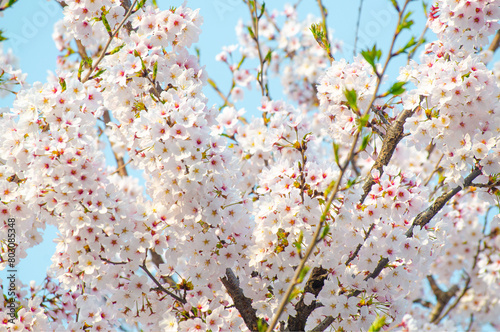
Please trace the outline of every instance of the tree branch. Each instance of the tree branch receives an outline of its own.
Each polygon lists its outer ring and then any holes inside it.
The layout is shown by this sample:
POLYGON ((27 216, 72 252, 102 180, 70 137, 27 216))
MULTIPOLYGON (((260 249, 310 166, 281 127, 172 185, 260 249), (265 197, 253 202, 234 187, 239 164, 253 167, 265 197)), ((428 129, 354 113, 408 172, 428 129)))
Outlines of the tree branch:
POLYGON ((327 316, 323 321, 310 331, 315 332, 321 332, 325 330, 333 323, 334 319, 332 316, 327 316))
POLYGON ((416 216, 411 226, 406 233, 406 237, 413 237, 413 230, 415 226, 419 226, 422 228, 429 223, 432 218, 439 212, 450 199, 463 189, 471 185, 472 181, 476 178, 482 173, 480 168, 476 167, 471 174, 466 177, 464 181, 464 186, 458 186, 437 198, 431 206, 427 209, 416 216))
POLYGON ((437 302, 430 314, 430 322, 434 323, 438 321, 438 318, 448 303, 455 295, 459 289, 458 285, 453 285, 447 292, 443 291, 437 284, 435 280, 432 275, 427 275, 427 279, 434 294, 436 298, 437 302))
MULTIPOLYGON (((259 332, 259 319, 256 314, 256 310, 252 306, 252 300, 244 295, 243 290, 239 286, 239 280, 229 267, 226 271, 226 275, 220 279, 224 285, 229 294, 233 301, 234 305, 237 309, 242 317, 247 327, 253 332, 259 332)), ((263 322, 262 321, 263 326, 268 325, 263 322)))
MULTIPOLYGON (((116 172, 122 177, 124 177, 128 176, 128 173, 126 168, 126 164, 123 157, 119 157, 118 155, 113 148, 114 145, 113 142, 110 142, 112 151, 114 156, 117 163, 117 168, 116 172)), ((109 110, 105 110, 103 114, 104 123, 107 125, 111 122, 110 114, 109 110)))
POLYGON ((158 289, 167 294, 173 298, 177 301, 183 304, 186 304, 187 302, 186 300, 171 292, 163 287, 163 286, 151 273, 147 268, 144 262, 143 264, 139 266, 158 287, 158 289))

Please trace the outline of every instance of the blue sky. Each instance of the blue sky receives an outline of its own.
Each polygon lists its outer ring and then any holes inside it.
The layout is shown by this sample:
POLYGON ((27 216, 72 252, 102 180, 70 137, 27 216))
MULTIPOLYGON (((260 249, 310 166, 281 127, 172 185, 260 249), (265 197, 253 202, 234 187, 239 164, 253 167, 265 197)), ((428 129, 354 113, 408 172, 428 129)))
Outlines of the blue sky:
MULTIPOLYGON (((62 17, 62 10, 55 1, 35 0, 22 0, 4 12, 4 17, 0 18, 0 27, 9 40, 3 43, 3 49, 12 48, 19 59, 22 70, 28 74, 28 83, 39 81, 44 82, 48 71, 55 71, 56 58, 58 54, 51 37, 54 23, 62 17)), ((221 51, 223 46, 237 43, 234 28, 239 19, 249 21, 248 8, 241 0, 188 0, 187 4, 192 8, 200 8, 200 13, 204 18, 203 31, 197 46, 201 51, 201 63, 206 66, 209 76, 226 92, 229 87, 230 74, 226 65, 215 61, 215 55, 221 51)), ((397 14, 388 0, 370 0, 364 2, 359 33, 358 50, 370 47, 375 43, 382 50, 384 60, 397 19, 397 14)), ((329 10, 328 25, 335 30, 333 37, 344 41, 345 54, 336 54, 337 59, 343 57, 352 61, 352 49, 358 12, 359 0, 348 2, 335 2, 335 7, 328 1, 323 1, 329 10)), ((44 243, 28 251, 28 258, 22 260, 18 268, 18 277, 27 284, 30 280, 42 281, 56 245, 52 240, 55 236, 55 228, 49 227, 45 232, 44 243)), ((259 89, 253 88, 251 92, 246 92, 246 100, 238 103, 236 107, 244 107, 250 114, 260 102, 259 89)), ((416 22, 414 33, 418 38, 425 24, 421 2, 414 1, 411 9, 415 11, 414 18, 416 22)), ((316 0, 303 0, 298 8, 301 19, 311 13, 318 17, 320 14, 316 0)), ((209 99, 209 105, 220 104, 221 100, 208 85, 204 91, 209 99)), ((180 5, 185 1, 179 0, 158 0, 158 5, 163 9, 180 5)), ((284 96, 279 91, 279 77, 270 83, 274 98, 280 99, 284 96)), ((389 70, 389 76, 393 82, 397 76, 397 67, 406 62, 401 57, 389 70)), ((295 3, 295 1, 272 0, 267 2, 267 7, 282 9, 285 3, 295 3)), ((0 99, 0 107, 12 106, 13 97, 0 99)), ((401 45, 408 41, 408 34, 400 39, 401 45)), ((1 273, 0 278, 6 279, 1 273)))

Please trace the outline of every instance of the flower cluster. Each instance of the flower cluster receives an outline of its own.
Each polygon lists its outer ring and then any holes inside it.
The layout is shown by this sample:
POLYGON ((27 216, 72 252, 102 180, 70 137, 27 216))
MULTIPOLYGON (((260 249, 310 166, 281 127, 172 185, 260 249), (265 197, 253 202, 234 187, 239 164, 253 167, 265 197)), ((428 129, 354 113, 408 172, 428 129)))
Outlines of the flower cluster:
POLYGON ((353 139, 353 135, 358 127, 361 114, 359 110, 364 110, 369 107, 374 96, 376 83, 377 78, 371 66, 365 61, 359 57, 352 63, 348 64, 344 59, 334 62, 331 67, 326 70, 319 80, 317 87, 320 108, 325 122, 329 124, 328 132, 332 139, 345 145, 350 145, 353 139), (348 102, 346 93, 348 90, 356 92, 356 103, 357 109, 353 109, 348 102))
MULTIPOLYGON (((410 90, 387 101, 379 89, 385 70, 358 57, 351 63, 341 60, 332 62, 307 28, 315 19, 298 20, 296 7, 286 6, 283 13, 269 12, 262 6, 247 2, 258 29, 237 25, 242 60, 232 65, 238 47, 228 46, 217 58, 229 64, 233 77, 232 87, 219 110, 209 106, 203 90, 208 84, 218 89, 189 47, 198 40, 202 19, 197 11, 184 6, 163 11, 144 2, 76 0, 63 2, 65 18, 55 26, 54 40, 63 53, 56 76, 18 91, 13 107, 1 114, 0 175, 1 215, 4 221, 13 216, 19 229, 16 254, 24 259, 27 249, 39 244, 46 225, 58 227, 57 247, 49 273, 42 285, 19 285, 12 300, 21 308, 12 326, 4 306, 0 308, 0 325, 11 330, 115 330, 122 325, 139 330, 219 331, 256 329, 281 314, 278 330, 317 330, 326 324, 337 331, 380 329, 425 330, 465 327, 471 314, 476 321, 498 323, 500 242, 498 215, 491 220, 500 169, 498 104, 500 93, 495 76, 481 61, 476 49, 495 25, 498 11, 493 2, 441 1, 431 9, 430 24, 441 39, 429 45, 420 65, 415 61, 401 70, 400 80, 414 83, 410 90), (259 117, 248 119, 233 103, 244 97, 243 90, 257 80, 262 91, 259 117), (287 101, 273 100, 267 94, 267 68, 281 73, 287 101), (255 69, 242 66, 246 58, 260 59, 255 69), (143 174, 143 183, 128 173, 131 167, 143 174), (426 321, 432 302, 423 299, 433 294, 437 303, 426 321), (291 285, 295 286, 282 312, 281 304, 291 285), (466 35, 464 40, 449 37, 457 31, 466 35), (81 59, 74 59, 74 39, 81 59), (442 299, 457 298, 452 306, 442 299), (437 45, 446 46, 447 57, 437 45), (112 153, 103 153, 109 143, 112 153), (428 291, 422 281, 431 283, 428 291)), ((4 88, 25 78, 12 65, 12 56, 2 54, 1 72, 13 79, 0 82, 4 88)), ((7 245, 0 242, 0 269, 6 269, 7 245)), ((8 224, 2 220, 0 239, 7 238, 8 224)))
POLYGON ((499 1, 469 1, 465 0, 459 1, 448 1, 439 1, 431 7, 428 16, 428 26, 438 35, 439 43, 433 45, 440 51, 434 52, 440 55, 449 54, 453 57, 464 58, 487 45, 489 36, 495 33, 499 27, 498 23, 499 13, 499 1))
POLYGON ((22 87, 25 83, 26 78, 27 74, 22 72, 18 67, 18 58, 14 55, 10 49, 5 54, 2 46, 0 43, 0 80, 2 87, 0 90, 0 98, 4 98, 6 96, 13 90, 16 85, 20 85, 22 87))
POLYGON ((409 92, 404 98, 404 106, 411 109, 416 108, 415 113, 406 124, 406 128, 410 131, 412 143, 419 149, 423 149, 432 143, 444 155, 442 166, 446 168, 446 180, 455 183, 460 183, 478 161, 482 167, 483 172, 488 175, 500 172, 499 164, 494 161, 498 153, 498 138, 495 133, 499 133, 500 127, 499 119, 495 116, 499 111, 498 97, 500 90, 493 75, 477 57, 470 56, 459 62, 429 56, 424 58, 425 64, 414 63, 401 71, 400 78, 413 82, 417 88, 409 92))

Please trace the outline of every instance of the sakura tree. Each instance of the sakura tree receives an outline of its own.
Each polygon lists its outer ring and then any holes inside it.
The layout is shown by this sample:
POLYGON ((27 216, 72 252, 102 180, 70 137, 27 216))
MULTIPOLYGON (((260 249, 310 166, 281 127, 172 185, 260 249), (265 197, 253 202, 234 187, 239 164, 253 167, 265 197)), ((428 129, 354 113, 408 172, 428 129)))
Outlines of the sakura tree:
POLYGON ((86 330, 199 331, 370 331, 475 330, 487 324, 500 329, 500 219, 498 214, 500 161, 500 68, 487 66, 499 44, 499 1, 439 0, 429 8, 427 25, 438 37, 429 43, 420 31, 413 31, 410 0, 386 1, 398 17, 389 50, 374 47, 360 52, 351 63, 337 56, 342 46, 327 25, 328 10, 320 0, 288 5, 283 9, 270 9, 262 1, 244 0, 251 18, 235 27, 240 45, 226 47, 216 58, 227 65, 233 78, 228 92, 211 79, 192 47, 197 41, 204 18, 186 4, 161 11, 153 0, 71 0, 59 2, 65 18, 56 24, 53 37, 60 52, 58 71, 45 82, 28 85, 12 54, 5 50, 0 56, 0 93, 16 93, 14 105, 0 114, 1 269, 13 269, 11 257, 25 258, 27 249, 41 243, 41 232, 48 224, 58 228, 57 248, 43 285, 3 282, 4 305, 0 308, 2 329, 12 331, 86 330), (237 103, 251 86, 262 94, 258 117, 248 117, 237 103), (274 73, 280 76, 285 100, 272 99, 269 83, 274 73), (298 11, 307 3, 319 6, 321 16, 299 20, 298 11), (403 57, 408 60, 396 77, 387 76, 389 63, 403 57), (144 188, 128 173, 132 167, 143 172, 144 188), (213 88, 222 99, 209 102, 203 92, 213 88), (107 160, 103 150, 109 139, 115 160, 107 160), (405 40, 405 31, 421 36, 405 40))

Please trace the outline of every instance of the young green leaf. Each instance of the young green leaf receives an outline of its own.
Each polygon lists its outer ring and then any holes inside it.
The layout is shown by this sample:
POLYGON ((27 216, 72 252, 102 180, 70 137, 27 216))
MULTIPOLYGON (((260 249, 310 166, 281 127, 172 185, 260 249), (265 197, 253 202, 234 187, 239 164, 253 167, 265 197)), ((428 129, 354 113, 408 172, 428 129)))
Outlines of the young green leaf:
POLYGON ((408 41, 406 45, 399 49, 396 53, 397 54, 406 53, 408 49, 417 44, 417 41, 416 41, 414 36, 413 35, 409 41, 408 41))
POLYGON ((371 133, 363 137, 362 142, 359 149, 360 151, 364 151, 368 145, 369 142, 372 136, 372 134, 371 133))
POLYGON ((348 105, 355 111, 358 111, 357 100, 357 94, 356 90, 352 89, 351 90, 345 89, 344 92, 344 96, 346 97, 348 105))
POLYGON ((251 27, 250 26, 246 27, 248 28, 248 32, 249 32, 251 38, 255 40, 255 38, 256 40, 255 35, 251 27))
POLYGON ((299 274, 298 281, 300 283, 302 282, 309 271, 310 269, 310 267, 306 266, 304 266, 300 272, 299 274))
POLYGON ((340 145, 334 142, 333 143, 334 154, 335 160, 337 165, 340 166, 339 155, 339 151, 340 145))
POLYGON ((153 81, 156 81, 158 66, 158 62, 156 61, 153 66, 153 78, 152 76, 153 81))
POLYGON ((358 119, 359 128, 361 129, 367 126, 367 124, 369 120, 370 114, 366 114, 364 115, 358 119))
POLYGON ((322 230, 321 237, 320 235, 320 240, 322 240, 329 234, 330 228, 330 227, 328 223, 325 223, 325 225, 322 230))
POLYGON ((395 82, 388 91, 388 94, 391 94, 395 96, 403 93, 406 91, 404 87, 407 83, 408 82, 395 82))
POLYGON ((403 18, 400 24, 397 29, 397 33, 399 33, 403 30, 406 29, 410 29, 414 22, 413 20, 408 20, 410 16, 412 13, 410 10, 403 18))
POLYGON ((265 64, 267 61, 268 65, 271 61, 272 56, 272 52, 273 51, 269 50, 265 57, 264 62, 265 64))
POLYGON ((368 331, 371 332, 379 332, 383 327, 386 323, 386 316, 377 316, 377 317, 370 327, 368 331))
POLYGON ((64 79, 65 78, 61 78, 60 76, 59 81, 59 83, 63 92, 64 91, 66 90, 66 83, 64 79))
POLYGON ((396 0, 389 0, 397 11, 400 12, 400 10, 396 0))
POLYGON ((104 13, 101 15, 101 19, 107 31, 109 36, 112 37, 112 31, 109 23, 107 19, 106 18, 105 14, 104 13))
POLYGON ((364 58, 372 67, 375 73, 376 71, 376 61, 380 60, 382 54, 381 50, 378 50, 375 44, 371 50, 369 49, 365 51, 362 51, 361 54, 364 58))
POLYGON ((114 54, 120 51, 125 45, 125 43, 122 44, 116 47, 111 51, 110 50, 110 54, 114 54))
POLYGON ((80 63, 77 75, 78 80, 81 81, 81 75, 83 71, 84 63, 85 65, 85 61, 83 58, 80 62, 80 63))

